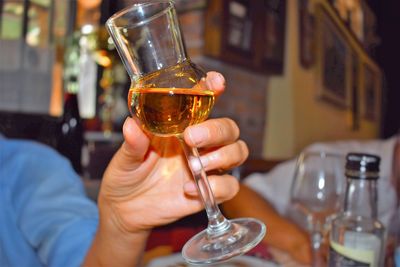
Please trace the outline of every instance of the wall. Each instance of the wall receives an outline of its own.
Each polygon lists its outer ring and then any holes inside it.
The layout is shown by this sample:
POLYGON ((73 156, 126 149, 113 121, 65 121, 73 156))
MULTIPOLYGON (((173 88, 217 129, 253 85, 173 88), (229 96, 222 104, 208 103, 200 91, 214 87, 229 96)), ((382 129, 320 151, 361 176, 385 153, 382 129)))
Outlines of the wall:
POLYGON ((204 23, 205 9, 197 9, 179 14, 179 18, 188 54, 193 61, 198 64, 206 70, 214 70, 223 74, 226 80, 226 89, 223 95, 219 98, 214 107, 211 117, 228 117, 234 120, 238 125, 241 131, 240 138, 247 142, 252 157, 261 157, 263 152, 263 138, 266 121, 266 86, 268 77, 264 75, 259 75, 238 66, 234 66, 205 56, 203 51, 204 45, 204 23))
POLYGON ((280 77, 271 77, 268 84, 266 120, 267 122, 264 133, 265 143, 263 154, 264 158, 286 158, 291 157, 300 152, 303 148, 311 143, 318 141, 328 141, 342 139, 356 139, 377 138, 379 134, 379 126, 361 118, 359 130, 353 131, 351 125, 351 115, 349 111, 337 108, 328 103, 318 99, 318 90, 316 65, 307 70, 302 68, 299 61, 299 50, 298 45, 299 41, 298 22, 297 1, 287 1, 285 60, 285 64, 284 75, 280 77))
POLYGON ((241 138, 246 141, 250 149, 251 157, 263 157, 269 159, 277 159, 293 157, 306 146, 317 141, 326 141, 342 139, 356 139, 377 138, 379 129, 377 125, 365 120, 361 120, 359 130, 353 131, 351 125, 351 115, 349 111, 337 108, 328 103, 318 99, 317 71, 315 66, 304 70, 299 63, 299 43, 297 1, 293 0, 287 0, 284 74, 277 76, 269 76, 256 74, 239 66, 235 66, 204 56, 204 21, 205 9, 197 9, 179 14, 182 29, 189 55, 194 61, 202 66, 207 70, 215 70, 223 73, 227 81, 227 87, 226 91, 216 104, 212 116, 217 117, 228 116, 237 122, 241 130, 241 138))

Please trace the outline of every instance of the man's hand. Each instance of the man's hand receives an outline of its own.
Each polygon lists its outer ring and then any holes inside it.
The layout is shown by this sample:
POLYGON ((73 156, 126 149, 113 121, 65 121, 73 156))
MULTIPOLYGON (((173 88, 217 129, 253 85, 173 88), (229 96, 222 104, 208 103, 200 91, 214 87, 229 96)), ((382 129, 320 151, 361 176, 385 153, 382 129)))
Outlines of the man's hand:
MULTIPOLYGON (((87 264, 123 266, 135 264, 144 248, 149 232, 153 227, 172 222, 184 216, 194 213, 203 209, 198 193, 179 142, 175 137, 161 138, 144 132, 136 118, 129 118, 124 122, 123 131, 125 141, 111 161, 104 174, 98 200, 100 215, 100 223, 96 238, 85 262, 87 264)), ((207 171, 233 168, 244 162, 248 155, 248 149, 245 143, 239 139, 239 130, 236 124, 229 118, 207 120, 199 124, 188 127, 183 134, 184 140, 189 146, 196 147, 201 151, 201 161, 207 171)), ((237 179, 230 175, 209 175, 209 181, 215 197, 218 202, 230 199, 238 192, 239 186, 237 179)), ((218 73, 212 72, 207 75, 206 82, 218 97, 223 91, 225 86, 224 78, 218 73)))

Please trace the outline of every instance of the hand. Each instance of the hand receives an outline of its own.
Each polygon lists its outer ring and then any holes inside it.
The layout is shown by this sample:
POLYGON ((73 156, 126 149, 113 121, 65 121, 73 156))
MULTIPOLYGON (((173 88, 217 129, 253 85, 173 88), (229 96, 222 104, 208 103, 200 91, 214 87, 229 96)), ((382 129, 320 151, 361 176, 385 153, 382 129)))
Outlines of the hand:
MULTIPOLYGON (((136 119, 128 118, 123 127, 125 142, 112 160, 105 173, 99 199, 100 209, 105 205, 112 211, 111 218, 115 218, 115 223, 122 231, 131 232, 150 229, 155 226, 168 223, 187 215, 201 210, 203 206, 199 199, 195 185, 187 166, 187 162, 176 138, 163 138, 146 135, 141 129, 136 119)), ((243 141, 239 140, 239 130, 233 120, 226 119, 212 119, 186 129, 184 133, 184 139, 189 146, 195 146, 205 152, 202 156, 202 163, 207 171, 218 169, 229 169, 242 163, 248 155, 247 147, 243 141)), ((209 180, 216 199, 220 202, 231 198, 238 192, 238 181, 231 175, 210 175, 209 180)), ((224 78, 218 73, 209 73, 206 80, 210 87, 214 89, 217 95, 221 94, 224 89, 224 78)))
MULTIPOLYGON (((136 264, 151 229, 156 226, 172 222, 182 217, 203 209, 203 205, 199 199, 197 190, 179 142, 176 138, 160 138, 144 132, 139 122, 133 118, 129 118, 124 122, 123 131, 125 141, 114 156, 104 174, 98 200, 100 215, 99 228, 91 248, 85 260, 84 265, 96 265, 131 266, 136 264)), ((199 148, 201 159, 206 171, 217 170, 226 170, 239 165, 244 162, 248 155, 248 149, 245 143, 239 139, 239 129, 231 119, 223 118, 209 120, 187 128, 184 133, 184 140, 188 145, 199 148)), ((230 199, 238 192, 239 186, 237 179, 230 175, 209 175, 209 181, 217 203, 230 199)), ((224 90, 224 78, 219 73, 209 72, 206 81, 209 87, 214 90, 218 97, 224 90)))
MULTIPOLYGON (((292 259, 289 261, 295 262, 300 265, 304 264, 309 266, 312 262, 312 255, 311 246, 308 234, 304 232, 295 225, 288 221, 281 223, 281 228, 279 231, 279 227, 275 227, 273 230, 279 232, 281 239, 280 237, 281 243, 275 242, 275 244, 271 244, 271 247, 277 251, 281 250, 283 254, 287 253, 287 259, 292 259)), ((277 261, 281 264, 284 262, 277 261)), ((285 264, 282 266, 286 266, 285 264)))

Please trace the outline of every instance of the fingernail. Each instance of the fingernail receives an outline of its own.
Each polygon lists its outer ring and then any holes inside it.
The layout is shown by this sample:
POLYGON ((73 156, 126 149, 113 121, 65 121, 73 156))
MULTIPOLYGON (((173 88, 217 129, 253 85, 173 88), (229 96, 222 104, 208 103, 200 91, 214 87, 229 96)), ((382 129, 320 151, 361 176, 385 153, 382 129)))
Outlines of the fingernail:
POLYGON ((201 143, 209 137, 209 133, 208 128, 207 128, 203 126, 195 126, 188 129, 189 131, 189 137, 193 144, 196 145, 200 144, 201 143))
POLYGON ((214 75, 213 75, 211 79, 211 84, 213 88, 217 87, 220 88, 220 87, 225 85, 225 80, 223 76, 219 73, 218 73, 214 75))

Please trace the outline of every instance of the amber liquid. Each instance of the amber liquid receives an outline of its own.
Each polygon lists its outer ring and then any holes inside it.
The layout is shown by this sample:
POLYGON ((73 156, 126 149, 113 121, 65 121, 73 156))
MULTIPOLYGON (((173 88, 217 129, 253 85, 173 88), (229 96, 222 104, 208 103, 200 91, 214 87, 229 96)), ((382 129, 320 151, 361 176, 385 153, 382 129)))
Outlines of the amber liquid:
POLYGON ((128 97, 128 104, 131 114, 137 116, 142 122, 146 129, 154 134, 164 136, 179 135, 189 126, 204 121, 209 115, 214 103, 214 96, 213 91, 209 90, 205 82, 205 73, 188 59, 180 63, 148 74, 132 82, 128 97))
POLYGON ((147 130, 157 135, 176 135, 182 133, 186 127, 204 121, 209 115, 214 102, 214 96, 212 91, 206 90, 167 88, 138 88, 140 89, 131 88, 129 92, 130 108, 131 113, 136 115, 143 123, 147 130))

